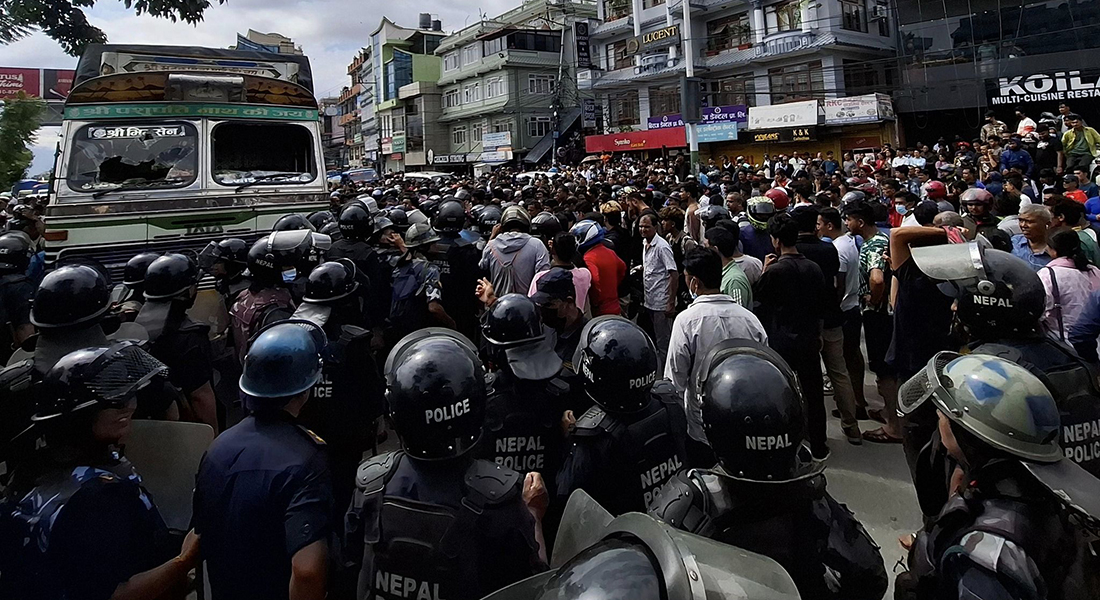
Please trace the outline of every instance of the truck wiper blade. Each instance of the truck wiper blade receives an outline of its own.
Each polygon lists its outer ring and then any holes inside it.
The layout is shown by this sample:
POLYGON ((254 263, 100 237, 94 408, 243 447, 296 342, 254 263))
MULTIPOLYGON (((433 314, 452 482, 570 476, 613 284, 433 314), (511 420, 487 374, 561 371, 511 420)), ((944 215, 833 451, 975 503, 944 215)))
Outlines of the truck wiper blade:
POLYGON ((165 179, 151 180, 138 183, 124 184, 114 188, 97 192, 92 195, 92 199, 98 199, 111 193, 138 190, 147 189, 163 184, 179 183, 186 180, 183 178, 173 178, 171 179, 165 179))
POLYGON ((244 183, 238 186, 234 191, 240 191, 247 188, 272 179, 283 177, 297 177, 302 174, 298 172, 280 172, 276 173, 271 173, 254 177, 252 181, 244 183))

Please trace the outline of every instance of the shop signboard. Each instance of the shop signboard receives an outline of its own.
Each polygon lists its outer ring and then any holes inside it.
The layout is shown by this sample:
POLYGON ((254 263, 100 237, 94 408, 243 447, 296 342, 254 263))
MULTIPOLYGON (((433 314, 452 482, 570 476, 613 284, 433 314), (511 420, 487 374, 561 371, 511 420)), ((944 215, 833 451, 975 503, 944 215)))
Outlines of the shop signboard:
POLYGON ((590 153, 610 151, 614 152, 648 150, 658 150, 662 148, 679 148, 686 147, 686 136, 684 127, 639 131, 593 136, 589 136, 585 138, 586 151, 590 153))
POLYGON ((988 104, 992 108, 1002 106, 1013 107, 1018 105, 1043 104, 1049 107, 1049 111, 1053 112, 1059 102, 1066 102, 1072 106, 1074 101, 1100 98, 1100 68, 1053 71, 987 79, 986 86, 988 104))
POLYGON ((479 157, 480 162, 495 163, 504 162, 510 160, 511 156, 511 152, 507 151, 491 151, 487 152, 482 152, 479 157))
POLYGON ((813 141, 816 140, 816 128, 812 127, 797 127, 763 131, 758 131, 752 132, 751 139, 752 143, 779 143, 813 141))
POLYGON ((810 100, 808 101, 796 102, 748 108, 748 130, 769 129, 777 129, 804 126, 814 126, 818 124, 818 100, 810 100))
POLYGON ((406 136, 403 134, 399 135, 394 135, 391 140, 392 153, 404 153, 406 150, 406 136))
POLYGON ((381 152, 384 154, 390 154, 393 152, 392 137, 383 137, 381 140, 381 152))
POLYGON ((731 120, 731 122, 708 123, 698 125, 696 129, 698 140, 701 143, 729 141, 736 141, 738 138, 738 123, 731 120))
POLYGON ((582 128, 597 128, 596 105, 595 100, 591 98, 585 98, 583 101, 582 128))
MULTIPOLYGON (((748 119, 748 107, 744 105, 725 105, 727 106, 705 107, 701 109, 701 123, 734 122, 746 123, 748 119)), ((647 121, 647 128, 651 130, 679 127, 685 126, 681 113, 659 117, 650 117, 647 121)))
POLYGON ((626 56, 632 56, 641 53, 647 53, 648 51, 671 46, 679 46, 681 42, 680 26, 678 24, 663 28, 631 38, 626 41, 626 56))
POLYGON ((589 25, 587 21, 579 21, 574 24, 574 31, 576 43, 576 47, 577 69, 589 69, 593 67, 591 59, 589 33, 589 25))
POLYGON ((823 104, 826 125, 838 125, 877 122, 894 118, 892 102, 889 96, 885 94, 869 94, 860 96, 830 99, 824 99, 823 104))
POLYGON ((467 154, 435 154, 431 164, 461 164, 466 162, 467 154))
POLYGON ((482 144, 483 148, 498 148, 504 146, 510 146, 512 143, 510 131, 503 131, 501 132, 494 132, 484 133, 482 139, 482 144))
POLYGON ((41 73, 39 69, 14 68, 0 68, 0 99, 14 98, 23 93, 29 97, 41 97, 41 73))

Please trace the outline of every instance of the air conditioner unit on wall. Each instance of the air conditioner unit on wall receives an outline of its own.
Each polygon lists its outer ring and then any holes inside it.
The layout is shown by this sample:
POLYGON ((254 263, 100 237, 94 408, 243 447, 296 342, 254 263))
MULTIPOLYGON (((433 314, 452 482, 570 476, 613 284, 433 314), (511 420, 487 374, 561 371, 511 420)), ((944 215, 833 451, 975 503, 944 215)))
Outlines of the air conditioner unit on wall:
POLYGON ((884 19, 888 18, 888 7, 884 5, 876 5, 872 7, 872 17, 876 19, 884 19))

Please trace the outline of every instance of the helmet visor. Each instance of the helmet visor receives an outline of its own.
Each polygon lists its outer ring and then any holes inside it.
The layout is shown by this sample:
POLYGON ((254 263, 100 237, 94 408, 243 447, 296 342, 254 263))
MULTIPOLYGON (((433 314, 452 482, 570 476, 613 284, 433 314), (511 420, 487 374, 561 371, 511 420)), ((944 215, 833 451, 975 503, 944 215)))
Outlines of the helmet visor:
POLYGON ((979 244, 973 242, 965 244, 953 244, 919 247, 912 248, 911 253, 916 265, 930 278, 935 280, 956 282, 962 285, 975 284, 986 277, 982 253, 979 244))
MULTIPOLYGON (((910 414, 934 396, 940 398, 948 397, 950 393, 943 387, 940 376, 944 367, 960 355, 953 352, 940 352, 935 355, 924 368, 899 387, 898 394, 898 412, 901 417, 910 414)), ((948 410, 941 403, 937 402, 943 410, 948 410)))

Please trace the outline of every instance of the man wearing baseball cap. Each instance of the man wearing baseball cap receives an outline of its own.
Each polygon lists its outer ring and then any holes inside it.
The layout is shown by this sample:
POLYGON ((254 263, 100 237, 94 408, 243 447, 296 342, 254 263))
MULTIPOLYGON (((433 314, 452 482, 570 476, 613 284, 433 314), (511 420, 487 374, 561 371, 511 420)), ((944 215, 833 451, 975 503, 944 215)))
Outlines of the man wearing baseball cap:
POLYGON ((560 267, 553 267, 536 281, 536 292, 530 298, 541 310, 543 324, 551 328, 556 332, 555 353, 561 357, 566 368, 572 369, 571 360, 575 352, 579 339, 579 334, 588 320, 576 304, 577 293, 571 270, 560 267))

